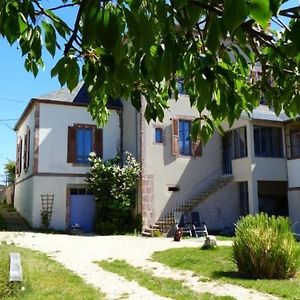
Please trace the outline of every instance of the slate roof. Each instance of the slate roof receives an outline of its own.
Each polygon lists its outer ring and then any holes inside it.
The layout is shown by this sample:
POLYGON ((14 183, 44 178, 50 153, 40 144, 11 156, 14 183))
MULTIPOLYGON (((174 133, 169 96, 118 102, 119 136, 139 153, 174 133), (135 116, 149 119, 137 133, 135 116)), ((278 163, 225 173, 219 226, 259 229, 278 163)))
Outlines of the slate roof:
MULTIPOLYGON (((83 81, 81 81, 77 86, 71 93, 68 88, 63 88, 53 92, 40 96, 39 96, 34 99, 41 100, 49 100, 66 102, 82 104, 87 104, 91 101, 86 88, 83 81)), ((114 99, 110 100, 109 100, 107 105, 108 107, 121 108, 123 106, 121 101, 120 99, 112 100, 114 99)))
POLYGON ((246 113, 242 113, 242 117, 244 117, 256 120, 261 120, 270 121, 283 122, 287 121, 290 119, 286 114, 282 113, 281 113, 277 116, 273 110, 269 109, 269 107, 265 105, 260 105, 260 106, 253 110, 253 112, 248 115, 246 113))

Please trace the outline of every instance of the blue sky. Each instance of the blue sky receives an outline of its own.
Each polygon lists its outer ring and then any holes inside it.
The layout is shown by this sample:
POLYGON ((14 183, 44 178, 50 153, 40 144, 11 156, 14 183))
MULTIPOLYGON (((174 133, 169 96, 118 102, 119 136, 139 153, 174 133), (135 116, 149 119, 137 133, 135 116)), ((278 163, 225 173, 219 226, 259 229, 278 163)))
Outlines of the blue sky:
MULTIPOLYGON (((8 159, 15 160, 15 155, 16 135, 12 128, 13 128, 16 121, 20 116, 26 105, 31 98, 41 95, 60 88, 60 86, 56 78, 51 79, 50 72, 51 68, 55 65, 55 61, 59 57, 59 53, 54 60, 45 52, 45 69, 40 71, 36 79, 32 74, 27 72, 26 71, 23 66, 24 62, 16 45, 11 47, 6 41, 7 40, 0 39, 0 55, 1 59, 0 70, 0 153, 0 185, 4 179, 3 175, 4 173, 3 165, 7 162, 8 159)), ((67 15, 62 15, 63 18, 67 17, 68 23, 70 23, 74 15, 74 11, 70 13, 69 9, 64 12, 69 14, 67 15)), ((284 6, 299 5, 300 0, 290 0, 284 6)), ((54 0, 56 1, 42 0, 45 2, 50 3, 54 6, 62 1, 54 0)))
MULTIPOLYGON (((24 58, 21 57, 21 52, 18 50, 17 45, 10 46, 8 42, 2 38, 0 38, 0 112, 0 184, 2 184, 4 179, 4 165, 8 159, 15 160, 16 154, 16 136, 13 127, 31 98, 59 89, 60 85, 56 78, 51 79, 50 71, 62 53, 57 53, 54 60, 45 50, 44 55, 45 69, 40 71, 35 79, 32 73, 28 73, 24 68, 24 58)), ((74 18, 74 10, 67 9, 59 15, 71 25, 74 18)), ((43 0, 45 7, 49 7, 50 2, 52 7, 62 3, 58 0, 43 0)))

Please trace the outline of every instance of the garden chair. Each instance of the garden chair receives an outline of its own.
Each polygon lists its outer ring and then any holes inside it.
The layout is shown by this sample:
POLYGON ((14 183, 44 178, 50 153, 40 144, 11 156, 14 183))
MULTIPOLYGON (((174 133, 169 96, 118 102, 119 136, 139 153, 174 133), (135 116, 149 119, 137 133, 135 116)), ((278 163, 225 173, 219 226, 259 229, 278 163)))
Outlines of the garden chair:
POLYGON ((207 228, 205 224, 205 222, 200 223, 200 217, 199 212, 191 212, 191 216, 193 232, 194 233, 196 237, 204 236, 206 237, 208 236, 208 232, 207 228))
POLYGON ((187 235, 192 236, 191 226, 190 228, 190 226, 186 224, 185 216, 184 213, 180 212, 174 212, 174 222, 175 220, 176 229, 178 229, 180 228, 183 234, 189 234, 187 235))

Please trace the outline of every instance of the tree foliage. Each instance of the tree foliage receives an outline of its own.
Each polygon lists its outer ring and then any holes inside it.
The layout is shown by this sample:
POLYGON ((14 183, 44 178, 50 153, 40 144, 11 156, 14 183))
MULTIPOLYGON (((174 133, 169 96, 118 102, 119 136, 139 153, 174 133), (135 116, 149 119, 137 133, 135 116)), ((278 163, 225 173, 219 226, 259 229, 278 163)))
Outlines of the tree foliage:
POLYGON ((15 161, 9 160, 5 163, 4 168, 4 169, 7 175, 7 182, 9 185, 14 184, 15 180, 15 177, 16 165, 15 161))
POLYGON ((123 165, 121 163, 120 156, 104 162, 93 153, 90 156, 91 167, 87 176, 87 180, 90 190, 95 197, 97 205, 96 229, 99 233, 106 234, 123 233, 127 231, 131 231, 135 226, 134 222, 135 216, 132 214, 136 204, 136 196, 135 198, 137 183, 140 173, 140 165, 131 154, 126 153, 125 161, 123 165))
POLYGON ((205 141, 215 128, 225 119, 231 124, 239 117, 242 111, 250 112, 258 105, 262 93, 277 114, 283 109, 292 118, 300 112, 299 64, 300 60, 300 8, 291 6, 287 0, 151 0, 127 0, 121 1, 97 0, 62 0, 59 6, 51 7, 51 1, 25 0, 0 0, 0 34, 12 44, 17 42, 25 59, 25 68, 36 76, 39 68, 43 66, 43 47, 54 56, 58 49, 63 50, 63 54, 51 72, 51 76, 57 76, 60 83, 73 90, 81 76, 85 82, 92 99, 88 109, 99 124, 107 121, 108 111, 105 106, 110 97, 129 99, 138 110, 141 106, 141 95, 146 99, 145 116, 147 120, 162 120, 169 101, 170 97, 178 97, 177 81, 183 79, 185 90, 190 97, 191 105, 199 110, 199 117, 194 122, 193 135, 200 134, 205 141), (70 24, 58 17, 59 10, 76 9, 76 16, 74 24, 70 24), (261 70, 260 76, 253 81, 253 69, 258 66, 261 70), (278 30, 273 32, 268 25, 276 24, 278 30))

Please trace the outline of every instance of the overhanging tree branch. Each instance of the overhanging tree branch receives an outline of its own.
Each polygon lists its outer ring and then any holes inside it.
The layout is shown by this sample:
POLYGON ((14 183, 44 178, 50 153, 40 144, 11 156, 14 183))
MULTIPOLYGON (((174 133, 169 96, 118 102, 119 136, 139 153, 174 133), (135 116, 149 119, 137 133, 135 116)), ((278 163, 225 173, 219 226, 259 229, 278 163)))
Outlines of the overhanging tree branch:
POLYGON ((69 40, 65 45, 64 55, 68 55, 67 54, 71 48, 73 43, 76 39, 78 33, 80 21, 80 19, 86 3, 86 1, 82 1, 79 8, 75 22, 73 32, 69 40))

